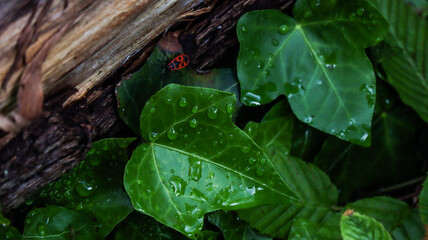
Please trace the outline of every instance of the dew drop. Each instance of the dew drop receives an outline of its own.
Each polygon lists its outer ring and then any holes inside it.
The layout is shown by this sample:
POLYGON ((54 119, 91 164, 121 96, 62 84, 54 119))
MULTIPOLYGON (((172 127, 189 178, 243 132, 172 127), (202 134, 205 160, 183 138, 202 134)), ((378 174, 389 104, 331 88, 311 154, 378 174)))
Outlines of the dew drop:
POLYGON ((196 104, 192 109, 192 113, 196 113, 198 111, 198 107, 196 104))
POLYGON ((188 103, 187 99, 183 97, 179 100, 179 106, 182 107, 186 107, 188 103))
POLYGON ((265 66, 264 65, 262 61, 259 61, 257 65, 258 70, 259 69, 261 69, 265 66))
POLYGON ((156 141, 158 138, 158 133, 154 132, 150 132, 149 135, 149 140, 152 141, 156 141))
POLYGON ((247 166, 244 170, 247 172, 248 172, 252 169, 251 168, 247 166))
POLYGON ((362 16, 365 10, 364 8, 358 8, 356 11, 356 13, 360 16, 362 16))
POLYGON ((302 120, 306 123, 311 123, 313 120, 313 116, 308 116, 306 117, 302 120))
POLYGON ((232 113, 234 108, 233 105, 234 104, 227 104, 226 107, 226 112, 230 114, 232 113))
POLYGON ((216 107, 210 106, 207 110, 207 114, 208 118, 213 119, 213 120, 217 118, 218 113, 218 109, 216 107))
POLYGON ((216 147, 218 143, 215 139, 212 143, 212 146, 215 147, 216 147))
POLYGON ((287 33, 288 32, 288 28, 286 24, 283 24, 279 26, 278 31, 279 33, 283 35, 287 33))
POLYGON ((351 13, 348 18, 349 18, 350 21, 355 21, 356 15, 355 13, 351 13))
POLYGON ((249 153, 251 150, 251 146, 247 145, 243 146, 242 145, 240 149, 242 153, 249 153))
POLYGON ((265 168, 261 166, 259 166, 258 168, 257 166, 256 173, 259 177, 263 176, 265 172, 265 168))
POLYGON ((334 64, 327 64, 325 65, 326 67, 327 68, 329 69, 332 70, 337 66, 334 64))
POLYGON ((141 185, 142 184, 142 180, 141 179, 137 179, 137 181, 136 181, 138 185, 141 185))
POLYGON ((241 32, 246 33, 248 32, 248 29, 246 25, 242 24, 240 27, 241 32))
POLYGON ((150 113, 154 113, 156 110, 156 108, 155 107, 151 107, 150 109, 150 113))
POLYGON ((256 163, 256 159, 252 157, 250 159, 249 157, 248 163, 252 165, 255 163, 256 163))
POLYGON ((178 132, 174 129, 176 128, 172 127, 167 131, 167 136, 170 140, 174 140, 177 139, 178 135, 178 132))
POLYGON ((40 224, 37 226, 37 229, 38 233, 42 236, 46 235, 46 233, 45 226, 40 224))
POLYGON ((274 39, 272 41, 273 46, 278 46, 279 44, 278 40, 274 39))
POLYGON ((260 160, 260 164, 265 165, 266 164, 266 160, 267 159, 263 158, 261 159, 260 160))
POLYGON ((84 181, 79 181, 75 186, 75 190, 80 196, 85 197, 89 197, 87 196, 91 195, 93 188, 90 184, 84 181))
POLYGON ((189 121, 189 126, 192 128, 196 128, 198 125, 198 120, 194 118, 189 121))
POLYGON ((322 83, 322 80, 316 80, 316 85, 322 85, 323 81, 322 83))

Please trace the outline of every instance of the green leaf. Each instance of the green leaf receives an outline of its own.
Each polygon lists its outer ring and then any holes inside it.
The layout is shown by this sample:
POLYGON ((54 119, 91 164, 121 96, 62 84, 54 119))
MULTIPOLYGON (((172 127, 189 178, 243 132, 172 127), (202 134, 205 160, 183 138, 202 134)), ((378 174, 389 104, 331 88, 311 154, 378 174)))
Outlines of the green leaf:
POLYGON ((287 236, 290 230, 294 217, 306 218, 316 223, 322 224, 335 214, 331 207, 337 203, 338 192, 336 188, 330 181, 327 175, 325 174, 312 164, 308 164, 296 158, 283 154, 279 152, 272 158, 272 162, 280 175, 290 186, 296 193, 299 199, 298 203, 267 205, 254 208, 238 210, 239 216, 261 232, 271 236, 283 238, 287 236))
POLYGON ((33 239, 66 240, 73 239, 86 240, 101 239, 102 237, 98 231, 101 226, 89 217, 77 211, 57 206, 48 206, 45 208, 35 208, 26 216, 23 239, 33 239))
POLYGON ((247 123, 244 130, 261 148, 268 156, 274 156, 276 152, 280 152, 284 154, 288 154, 290 150, 291 146, 293 122, 293 116, 289 115, 284 117, 264 121, 261 123, 251 122, 247 123))
POLYGON ((203 230, 199 236, 198 235, 197 240, 214 240, 218 239, 219 235, 219 232, 215 232, 210 230, 203 230))
POLYGON ((148 239, 171 240, 184 240, 189 239, 173 229, 166 226, 160 223, 154 219, 149 216, 142 214, 138 212, 133 212, 124 220, 116 227, 114 234, 114 240, 135 240, 148 239))
POLYGON ((327 220, 322 226, 309 220, 304 218, 296 218, 293 223, 290 233, 288 237, 289 240, 310 240, 314 239, 321 240, 343 240, 340 231, 340 214, 337 213, 327 220))
POLYGON ((218 211, 208 214, 208 221, 220 228, 223 234, 225 240, 271 240, 272 238, 265 236, 254 230, 246 223, 241 220, 236 216, 234 216, 233 212, 221 211, 218 211))
MULTIPOLYGON (((419 198, 420 212, 422 219, 425 224, 428 224, 428 178, 424 181, 423 185, 423 189, 420 194, 419 198)), ((428 173, 427 171, 427 175, 428 177, 428 173)))
POLYGON ((237 26, 237 34, 241 45, 237 64, 239 80, 241 84, 242 102, 248 105, 256 105, 268 103, 281 94, 286 95, 294 112, 298 119, 322 131, 364 146, 370 145, 370 129, 375 100, 375 78, 372 66, 364 52, 364 48, 377 44, 386 34, 388 24, 375 8, 365 0, 351 1, 340 0, 334 1, 299 0, 293 10, 296 20, 276 10, 264 10, 250 12, 241 17, 237 26))
POLYGON ((340 226, 342 235, 344 240, 359 240, 363 239, 372 240, 393 240, 389 233, 385 230, 383 226, 373 218, 363 215, 356 213, 349 215, 344 214, 342 217, 340 226))
POLYGON ((397 90, 403 102, 410 106, 419 114, 421 118, 428 122, 428 78, 427 74, 428 68, 428 26, 426 20, 416 14, 411 7, 401 0, 371 0, 378 8, 390 23, 389 32, 386 41, 393 46, 399 48, 395 55, 385 59, 382 62, 382 66, 387 76, 387 81, 397 90))
POLYGON ((392 237, 396 240, 403 240, 422 239, 425 233, 425 229, 417 209, 413 209, 412 213, 402 220, 401 224, 397 227, 391 232, 392 237))
MULTIPOLYGON (((194 71, 183 69, 179 71, 166 71, 166 65, 169 61, 167 55, 162 52, 162 50, 156 47, 142 68, 131 76, 129 79, 123 79, 121 83, 117 88, 117 98, 119 103, 118 110, 119 115, 124 122, 137 134, 139 134, 139 121, 141 112, 148 99, 160 89, 170 83, 178 83, 191 86, 197 86, 213 88, 234 93, 238 95, 239 89, 235 70, 227 68, 210 70, 210 72, 203 74, 199 74, 194 71)), ((239 101, 236 107, 240 107, 239 101)))
POLYGON ((22 238, 22 237, 18 230, 15 228, 11 226, 6 226, 2 225, 1 227, 0 225, 0 239, 7 240, 21 240, 22 238))
POLYGON ((393 234, 395 240, 402 239, 422 239, 424 232, 424 228, 421 222, 416 222, 412 220, 414 216, 414 211, 405 202, 389 197, 381 196, 377 197, 362 199, 346 205, 346 209, 352 209, 367 216, 374 218, 382 224, 386 230, 393 234), (409 227, 411 221, 413 227, 409 228, 409 227), (407 234, 403 234, 404 231, 407 234))
POLYGON ((83 161, 76 167, 62 176, 59 180, 50 184, 42 189, 36 197, 38 197, 36 204, 39 202, 59 205, 77 210, 95 218, 102 226, 100 229, 104 237, 121 221, 133 210, 133 208, 129 198, 122 188, 123 170, 128 159, 127 146, 136 139, 134 138, 113 138, 111 139, 105 139, 92 143, 92 147, 83 161))
POLYGON ((131 198, 134 208, 153 217, 165 225, 172 227, 192 238, 199 234, 202 227, 204 214, 218 209, 229 210, 251 207, 267 203, 286 203, 294 201, 294 194, 276 173, 269 159, 253 141, 241 130, 232 123, 231 118, 235 102, 235 95, 207 88, 189 87, 170 84, 152 97, 143 109, 141 117, 141 135, 151 143, 141 145, 137 147, 126 167, 124 182, 126 190, 131 198))

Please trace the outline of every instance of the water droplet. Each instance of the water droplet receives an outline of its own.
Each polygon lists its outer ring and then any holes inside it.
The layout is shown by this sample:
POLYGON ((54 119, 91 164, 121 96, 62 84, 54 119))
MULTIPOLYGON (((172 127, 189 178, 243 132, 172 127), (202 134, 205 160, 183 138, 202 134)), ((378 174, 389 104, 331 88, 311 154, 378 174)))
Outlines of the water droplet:
POLYGON ((141 185, 142 184, 142 180, 141 179, 137 179, 137 181, 136 181, 138 185, 141 185))
POLYGON ((257 65, 258 70, 259 69, 261 69, 265 66, 264 65, 262 61, 259 61, 257 65))
POLYGON ((248 165, 244 170, 247 172, 251 170, 251 169, 248 165))
POLYGON ((326 67, 327 68, 331 70, 335 68, 337 66, 334 64, 327 64, 325 65, 326 67))
POLYGON ((278 46, 279 44, 278 40, 274 39, 273 38, 272 43, 274 46, 278 46))
POLYGON ((167 136, 170 140, 174 140, 177 139, 178 135, 178 132, 174 129, 176 128, 172 127, 167 131, 167 136))
POLYGON ((322 83, 322 80, 318 79, 320 80, 316 80, 316 85, 322 85, 323 81, 322 83))
POLYGON ((44 236, 46 233, 45 226, 40 224, 38 224, 37 229, 38 233, 42 236, 44 236))
POLYGON ((250 92, 245 92, 243 96, 243 102, 247 103, 250 106, 256 106, 260 105, 261 97, 258 95, 254 93, 250 92))
POLYGON ((192 113, 196 113, 198 111, 198 107, 196 104, 192 109, 192 113))
POLYGON ((279 26, 278 31, 279 33, 283 35, 287 33, 288 32, 288 28, 286 24, 283 24, 279 26))
POLYGON ((217 146, 218 143, 215 139, 212 143, 213 148, 214 147, 217 146))
POLYGON ((304 117, 303 121, 306 123, 311 123, 313 120, 313 116, 306 116, 308 117, 304 117))
POLYGON ((189 126, 192 128, 196 128, 198 126, 198 122, 197 119, 194 118, 189 121, 189 126))
POLYGON ((169 104, 173 101, 172 100, 171 98, 167 98, 166 100, 165 98, 165 103, 168 104, 169 104))
POLYGON ((260 164, 265 165, 266 163, 266 159, 265 158, 261 158, 260 160, 260 164))
POLYGON ((251 146, 247 145, 243 146, 242 145, 240 149, 242 153, 249 153, 251 150, 251 146))
POLYGON ((195 181, 199 181, 199 180, 202 176, 202 170, 201 161, 197 160, 195 161, 189 160, 190 165, 189 168, 188 175, 190 179, 195 181))
POLYGON ((227 104, 226 107, 226 112, 230 114, 232 113, 234 109, 233 104, 227 104))
POLYGON ((158 133, 154 132, 150 132, 149 135, 149 140, 152 141, 156 141, 157 140, 159 136, 158 137, 158 133))
POLYGON ((218 109, 216 107, 212 106, 210 106, 207 110, 207 114, 208 118, 212 119, 216 119, 218 114, 218 109))
POLYGON ((265 172, 265 168, 261 166, 259 166, 258 168, 257 166, 256 172, 257 176, 261 177, 262 176, 263 176, 265 172))
POLYGON ((241 32, 246 33, 248 32, 248 29, 246 25, 243 24, 240 26, 241 32))
POLYGON ((187 186, 187 184, 183 179, 175 175, 170 178, 169 182, 172 188, 173 193, 178 197, 184 194, 187 186))
POLYGON ((356 13, 351 13, 348 18, 349 18, 350 21, 355 21, 356 15, 356 13))
POLYGON ((182 107, 186 107, 188 103, 187 99, 183 97, 179 100, 179 106, 182 107))
POLYGON ((88 183, 84 181, 79 181, 75 186, 75 190, 79 195, 83 197, 87 197, 92 193, 93 187, 88 183))
POLYGON ((248 163, 252 165, 255 163, 256 163, 256 159, 252 157, 250 159, 249 157, 248 163))
POLYGON ((154 113, 156 110, 156 108, 155 107, 151 107, 150 109, 150 113, 154 113))
POLYGON ((360 16, 362 16, 365 10, 364 8, 358 8, 356 11, 356 13, 360 16))

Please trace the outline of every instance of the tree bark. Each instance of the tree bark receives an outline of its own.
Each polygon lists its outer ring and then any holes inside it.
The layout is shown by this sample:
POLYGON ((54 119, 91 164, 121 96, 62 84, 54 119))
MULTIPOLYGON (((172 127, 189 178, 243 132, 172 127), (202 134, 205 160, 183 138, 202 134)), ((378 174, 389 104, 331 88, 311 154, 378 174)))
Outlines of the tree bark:
MULTIPOLYGON (((133 1, 97 0, 53 1, 43 20, 37 24, 37 17, 43 10, 43 5, 35 1, 28 0, 15 3, 0 0, 0 14, 5 14, 0 23, 0 76, 6 88, 0 91, 0 112, 12 120, 12 128, 17 126, 15 116, 20 113, 20 107, 16 100, 16 90, 25 69, 52 36, 65 28, 61 38, 51 45, 41 67, 41 84, 45 97, 41 116, 19 131, 15 129, 16 136, 0 150, 0 202, 5 213, 19 206, 31 192, 56 179, 83 159, 93 140, 107 137, 130 136, 130 132, 118 118, 116 111, 117 105, 113 89, 123 76, 139 68, 150 53, 160 35, 177 21, 183 20, 179 27, 185 27, 179 39, 184 52, 190 56, 192 68, 200 69, 210 67, 227 52, 236 52, 237 42, 235 31, 236 22, 242 14, 250 10, 266 8, 284 9, 292 4, 292 0, 262 1, 258 0, 210 1, 133 1), (30 43, 20 40, 28 22, 32 22, 30 43)), ((3 129, 9 129, 3 120, 3 129)), ((3 132, 0 137, 7 136, 8 132, 3 132)))

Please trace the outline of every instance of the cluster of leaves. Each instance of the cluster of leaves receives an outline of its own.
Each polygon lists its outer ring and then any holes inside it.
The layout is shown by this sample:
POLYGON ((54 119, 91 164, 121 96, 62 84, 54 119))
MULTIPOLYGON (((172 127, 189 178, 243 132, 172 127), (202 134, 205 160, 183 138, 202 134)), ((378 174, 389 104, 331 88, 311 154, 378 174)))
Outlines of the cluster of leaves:
POLYGON ((123 82, 117 89, 119 115, 138 137, 105 139, 95 142, 87 156, 78 166, 38 192, 27 203, 32 209, 27 215, 22 235, 6 218, 0 217, 0 236, 4 239, 271 239, 421 239, 424 234, 423 222, 428 225, 428 181, 420 196, 420 208, 413 209, 404 202, 388 196, 375 196, 369 192, 393 184, 416 183, 425 177, 423 146, 428 141, 419 129, 427 129, 428 111, 427 93, 428 39, 426 20, 415 13, 414 9, 401 0, 359 0, 353 1, 297 0, 291 17, 276 10, 265 10, 250 12, 241 17, 237 25, 240 48, 236 69, 215 69, 202 76, 187 69, 165 73, 165 64, 169 58, 157 47, 142 69, 123 82), (269 103, 268 111, 255 106, 269 103), (244 112, 257 113, 261 120, 244 112), (242 130, 234 124, 245 124, 242 130), (372 197, 360 198, 362 193, 372 197))

